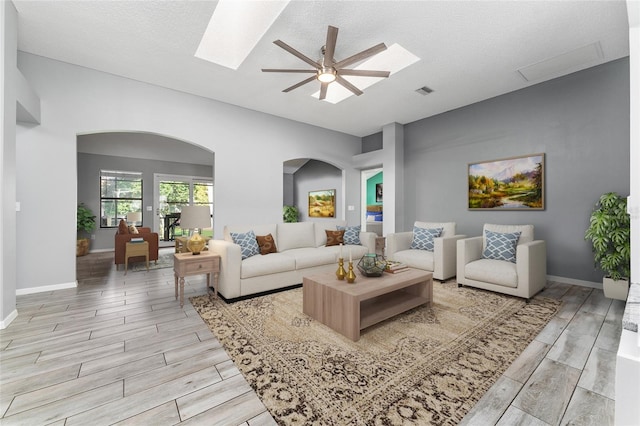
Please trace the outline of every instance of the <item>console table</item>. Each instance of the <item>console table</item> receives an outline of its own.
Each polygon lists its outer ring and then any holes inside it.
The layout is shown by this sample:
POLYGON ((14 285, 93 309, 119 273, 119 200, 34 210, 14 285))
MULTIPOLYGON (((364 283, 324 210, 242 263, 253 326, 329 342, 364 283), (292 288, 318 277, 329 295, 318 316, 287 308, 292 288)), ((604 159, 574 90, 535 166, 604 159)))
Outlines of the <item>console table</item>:
POLYGON ((178 253, 174 254, 175 295, 176 299, 180 298, 180 306, 183 307, 184 303, 184 286, 185 276, 207 274, 207 288, 212 287, 211 275, 213 274, 213 281, 214 295, 217 299, 218 282, 220 267, 220 256, 207 251, 203 251, 198 256, 191 253, 178 253))

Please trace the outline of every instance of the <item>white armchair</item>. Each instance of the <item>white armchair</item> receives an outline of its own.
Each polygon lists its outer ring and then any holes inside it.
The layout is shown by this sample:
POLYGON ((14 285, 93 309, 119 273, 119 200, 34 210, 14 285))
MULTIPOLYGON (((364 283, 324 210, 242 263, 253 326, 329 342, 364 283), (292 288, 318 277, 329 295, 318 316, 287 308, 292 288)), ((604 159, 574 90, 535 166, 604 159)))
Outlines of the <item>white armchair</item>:
POLYGON ((456 275, 456 242, 466 237, 465 235, 456 235, 456 226, 455 222, 448 222, 440 223, 415 221, 414 227, 429 229, 438 228, 442 228, 442 232, 440 236, 433 239, 434 244, 433 251, 414 249, 411 248, 414 233, 412 231, 406 232, 393 233, 386 236, 386 256, 388 259, 404 263, 410 267, 429 271, 433 273, 433 278, 442 281, 456 275))
MULTIPOLYGON (((459 240, 457 244, 457 282, 461 285, 469 286, 529 299, 543 289, 546 284, 546 243, 542 240, 534 240, 534 225, 500 225, 484 224, 482 236, 459 240), (520 232, 515 249, 515 262, 484 257, 483 254, 487 245, 487 231, 502 234, 512 234, 516 232, 520 232)), ((490 250, 496 245, 489 242, 490 250)), ((495 256, 487 253, 491 257, 495 256)))

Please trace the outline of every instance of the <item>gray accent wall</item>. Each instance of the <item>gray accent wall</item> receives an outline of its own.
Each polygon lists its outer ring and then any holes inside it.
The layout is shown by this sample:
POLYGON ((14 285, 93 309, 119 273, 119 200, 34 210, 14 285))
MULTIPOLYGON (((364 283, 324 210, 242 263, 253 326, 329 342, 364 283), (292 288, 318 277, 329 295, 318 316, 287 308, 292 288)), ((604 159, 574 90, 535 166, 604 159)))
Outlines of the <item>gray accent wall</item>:
POLYGON ((590 244, 583 239, 592 208, 602 193, 613 191, 627 197, 630 187, 629 144, 629 60, 625 58, 406 125, 405 130, 405 197, 404 208, 405 228, 409 229, 415 220, 428 221, 456 221, 458 234, 480 235, 483 223, 516 224, 535 224, 535 238, 546 240, 548 275, 601 283, 603 272, 594 270, 590 244), (545 178, 545 211, 468 211, 467 206, 467 171, 468 163, 525 155, 535 153, 546 153, 545 178))
MULTIPOLYGON (((143 227, 153 227, 153 217, 156 206, 153 199, 154 191, 154 173, 186 176, 213 177, 213 167, 201 165, 164 161, 114 156, 78 153, 77 159, 78 177, 78 203, 83 203, 92 210, 97 217, 97 226, 92 235, 96 237, 91 241, 90 250, 114 249, 114 240, 115 228, 99 228, 100 208, 100 170, 132 171, 143 173, 143 227), (146 211, 146 206, 153 206, 154 211, 146 211)), ((213 153, 209 153, 212 163, 213 161, 213 153)))
MULTIPOLYGON (((322 221, 322 218, 310 218, 308 214, 308 193, 311 191, 336 189, 336 218, 340 218, 339 212, 342 210, 342 201, 343 197, 342 190, 342 171, 334 166, 325 162, 314 160, 310 160, 295 173, 293 181, 295 204, 299 210, 299 221, 322 221)), ((359 222, 352 224, 359 224, 359 222)))

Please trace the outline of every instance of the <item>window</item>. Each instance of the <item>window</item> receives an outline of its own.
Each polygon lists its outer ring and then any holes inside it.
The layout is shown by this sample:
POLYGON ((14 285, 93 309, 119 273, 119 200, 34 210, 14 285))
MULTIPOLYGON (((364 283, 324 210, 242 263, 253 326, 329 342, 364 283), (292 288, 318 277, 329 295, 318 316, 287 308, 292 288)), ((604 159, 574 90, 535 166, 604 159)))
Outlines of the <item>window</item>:
POLYGON ((137 172, 115 171, 101 170, 100 175, 101 211, 101 215, 100 228, 106 228, 117 227, 121 218, 125 220, 128 213, 137 212, 142 212, 142 173, 137 172))

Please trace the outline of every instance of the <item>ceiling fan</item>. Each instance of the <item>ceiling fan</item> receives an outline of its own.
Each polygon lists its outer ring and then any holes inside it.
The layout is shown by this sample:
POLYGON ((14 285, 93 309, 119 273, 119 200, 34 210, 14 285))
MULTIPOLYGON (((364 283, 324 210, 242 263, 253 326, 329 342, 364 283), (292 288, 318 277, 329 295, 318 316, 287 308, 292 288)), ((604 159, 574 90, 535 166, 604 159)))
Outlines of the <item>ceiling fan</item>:
POLYGON ((326 99, 328 85, 334 81, 340 84, 358 96, 364 93, 342 76, 352 76, 375 77, 387 78, 391 73, 388 71, 380 71, 347 69, 346 67, 361 61, 387 49, 385 44, 381 43, 340 61, 336 61, 334 56, 338 32, 338 28, 332 26, 328 26, 326 43, 321 50, 322 56, 317 62, 301 53, 281 40, 274 41, 275 44, 312 66, 314 70, 300 69, 262 69, 263 72, 306 73, 313 73, 314 75, 283 90, 283 92, 288 92, 317 79, 321 84, 319 100, 326 99))

